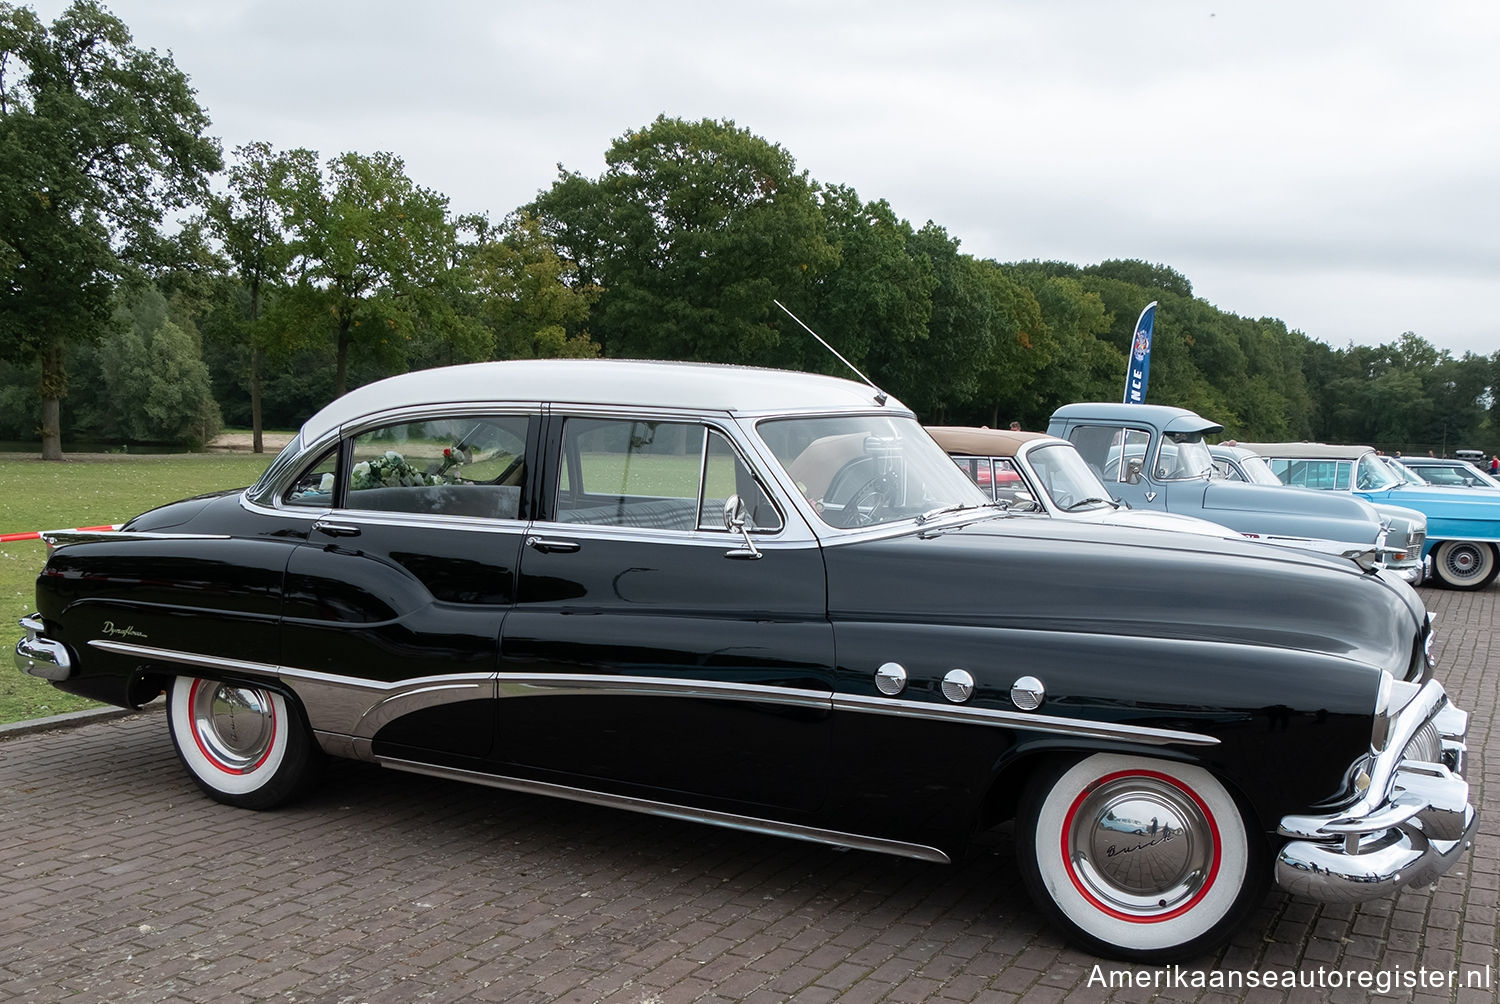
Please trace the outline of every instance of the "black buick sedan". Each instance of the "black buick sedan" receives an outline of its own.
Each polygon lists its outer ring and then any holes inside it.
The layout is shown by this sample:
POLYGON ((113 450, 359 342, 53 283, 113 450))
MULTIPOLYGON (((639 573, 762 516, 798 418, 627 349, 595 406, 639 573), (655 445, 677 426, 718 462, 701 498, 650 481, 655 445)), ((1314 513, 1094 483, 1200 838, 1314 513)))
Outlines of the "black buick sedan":
POLYGON ((137 517, 116 534, 56 533, 16 662, 66 690, 131 707, 166 693, 170 731, 187 771, 211 798, 264 810, 303 791, 326 756, 795 838, 946 863, 982 831, 1014 818, 1019 867, 1039 904, 1069 935, 1096 952, 1156 962, 1210 949, 1252 910, 1270 880, 1310 898, 1348 902, 1434 879, 1464 851, 1476 823, 1463 775, 1467 721, 1431 674, 1432 625, 1410 589, 1364 561, 1145 529, 1014 518, 991 504, 896 401, 859 383, 789 372, 650 362, 544 361, 491 363, 413 373, 355 390, 314 416, 251 489, 176 503, 137 517))

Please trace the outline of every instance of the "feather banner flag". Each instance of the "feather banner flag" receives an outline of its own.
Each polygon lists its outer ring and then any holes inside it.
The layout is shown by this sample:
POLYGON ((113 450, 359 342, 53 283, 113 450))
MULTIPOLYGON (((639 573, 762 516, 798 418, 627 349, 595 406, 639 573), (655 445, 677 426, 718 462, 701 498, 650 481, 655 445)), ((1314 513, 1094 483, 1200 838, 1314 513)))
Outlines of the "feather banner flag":
POLYGON ((1151 347, 1157 301, 1152 301, 1143 310, 1137 322, 1127 363, 1127 375, 1123 403, 1145 403, 1149 375, 1151 347))

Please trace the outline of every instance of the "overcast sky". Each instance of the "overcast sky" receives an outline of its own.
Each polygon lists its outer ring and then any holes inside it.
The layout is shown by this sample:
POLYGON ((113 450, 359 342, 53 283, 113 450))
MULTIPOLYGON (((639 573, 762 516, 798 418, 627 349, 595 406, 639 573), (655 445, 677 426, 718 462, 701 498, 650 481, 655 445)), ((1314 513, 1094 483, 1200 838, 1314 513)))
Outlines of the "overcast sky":
MULTIPOLYGON (((784 147, 815 180, 853 186, 865 200, 885 199, 916 227, 930 219, 946 228, 969 254, 1000 260, 1055 259, 1085 265, 1116 257, 1164 263, 1188 277, 1199 297, 1243 317, 1273 316, 1331 346, 1388 342, 1409 330, 1454 353, 1500 351, 1500 5, 1491 0, 1116 2, 1022 0, 841 3, 513 2, 474 0, 114 0, 106 3, 145 47, 171 51, 207 109, 226 152, 255 139, 332 154, 388 150, 403 158, 414 182, 449 196, 453 209, 502 216, 553 183, 558 167, 597 177, 611 140, 659 116, 726 119, 784 147)), ((67 4, 49 0, 29 4, 49 21, 67 4)))

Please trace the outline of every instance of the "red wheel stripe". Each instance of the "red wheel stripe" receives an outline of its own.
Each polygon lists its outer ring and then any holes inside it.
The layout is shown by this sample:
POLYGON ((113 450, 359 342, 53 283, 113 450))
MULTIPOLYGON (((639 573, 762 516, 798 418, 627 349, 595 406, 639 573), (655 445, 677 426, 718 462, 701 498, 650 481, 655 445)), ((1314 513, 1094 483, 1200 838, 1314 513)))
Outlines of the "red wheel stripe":
POLYGON ((1196 792, 1171 776, 1158 772, 1146 770, 1124 770, 1099 778, 1087 785, 1070 806, 1063 822, 1060 847, 1063 864, 1075 889, 1094 907, 1112 918, 1132 923, 1158 923, 1176 918, 1191 910, 1212 888, 1221 864, 1221 846, 1219 830, 1212 812, 1196 792), (1089 891, 1075 871, 1069 847, 1074 818, 1083 801, 1096 788, 1111 781, 1132 776, 1147 777, 1163 782, 1186 794, 1199 808, 1209 825, 1213 849, 1213 856, 1208 876, 1196 894, 1187 902, 1167 913, 1146 917, 1123 912, 1102 902, 1089 891))

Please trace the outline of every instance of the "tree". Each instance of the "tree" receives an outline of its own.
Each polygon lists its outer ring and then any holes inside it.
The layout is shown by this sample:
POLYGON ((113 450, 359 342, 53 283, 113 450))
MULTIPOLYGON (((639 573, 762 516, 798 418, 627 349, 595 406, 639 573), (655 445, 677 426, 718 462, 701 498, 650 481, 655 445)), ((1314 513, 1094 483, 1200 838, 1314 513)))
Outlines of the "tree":
POLYGON ((262 301, 268 291, 284 284, 292 255, 283 229, 287 179, 295 165, 307 163, 312 155, 303 149, 277 156, 267 142, 255 142, 235 148, 236 163, 229 169, 229 191, 211 198, 207 213, 208 225, 248 291, 243 335, 249 349, 249 373, 253 453, 263 453, 262 396, 267 336, 262 323, 262 301))
POLYGON ((125 25, 90 0, 77 0, 47 30, 31 10, 0 2, 0 354, 14 362, 40 362, 42 458, 61 460, 60 401, 68 390, 63 354, 67 344, 98 337, 110 316, 112 291, 162 254, 165 246, 159 230, 167 214, 200 202, 206 194, 207 176, 222 166, 217 143, 204 135, 210 120, 170 57, 136 48, 125 25))
POLYGON ((510 222, 504 233, 491 238, 483 234, 469 264, 473 271, 481 319, 495 336, 497 358, 585 358, 597 356, 600 350, 586 330, 591 307, 602 291, 598 286, 578 281, 578 267, 560 256, 534 217, 521 212, 510 222))
POLYGON ((291 269, 297 280, 296 298, 302 319, 330 325, 335 345, 335 397, 346 391, 350 351, 357 347, 375 353, 394 366, 405 366, 407 341, 435 316, 450 322, 446 335, 466 340, 483 340, 483 331, 453 312, 446 296, 462 274, 455 268, 457 235, 445 197, 415 184, 406 174, 401 158, 382 152, 367 157, 350 152, 328 161, 326 178, 309 153, 288 165, 285 199, 291 269))
POLYGON ((591 321, 592 333, 607 355, 768 364, 781 363, 784 352, 772 298, 798 300, 809 283, 834 264, 835 253, 826 240, 811 181, 786 151, 726 121, 706 120, 694 123, 662 116, 645 129, 626 133, 606 152, 606 171, 597 181, 566 173, 530 207, 564 257, 578 263, 580 281, 604 287, 591 321))
MULTIPOLYGON (((932 311, 932 297, 939 284, 930 259, 915 249, 915 234, 909 222, 899 219, 886 201, 864 203, 851 187, 827 186, 818 193, 827 241, 837 254, 837 263, 814 282, 805 305, 792 305, 817 332, 856 367, 877 370, 876 382, 897 374, 885 372, 885 364, 893 354, 926 342, 932 311)), ((851 376, 841 363, 813 340, 801 334, 782 347, 782 361, 801 369, 851 376)), ((900 397, 908 393, 907 388, 897 385, 886 388, 900 397)))

